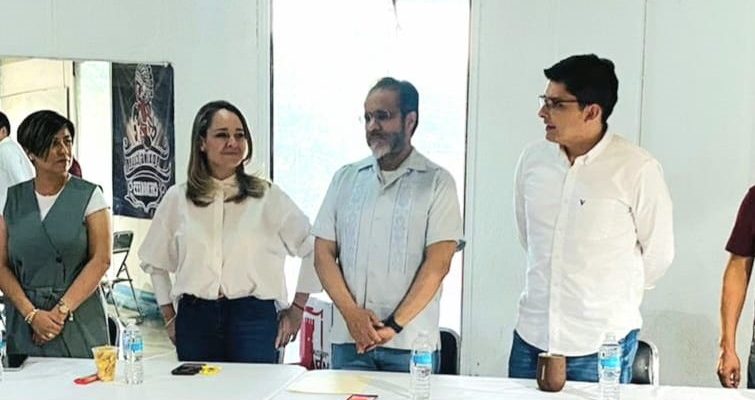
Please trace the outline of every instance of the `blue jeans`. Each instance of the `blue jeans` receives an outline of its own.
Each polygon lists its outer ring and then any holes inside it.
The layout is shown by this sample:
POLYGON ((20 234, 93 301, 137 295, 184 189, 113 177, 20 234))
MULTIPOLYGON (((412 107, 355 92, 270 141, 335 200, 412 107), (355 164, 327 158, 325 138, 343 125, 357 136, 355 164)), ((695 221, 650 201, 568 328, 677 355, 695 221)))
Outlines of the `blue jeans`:
MULTIPOLYGON (((526 343, 515 330, 509 361, 509 378, 515 378, 536 379, 538 354, 545 351, 526 343)), ((598 382, 598 353, 575 357, 567 357, 567 380, 594 382, 598 382)), ((637 350, 637 337, 640 330, 631 330, 627 336, 619 341, 622 348, 621 371, 620 383, 630 383, 632 378, 632 366, 637 350)))
MULTIPOLYGON (((366 353, 357 354, 355 344, 351 343, 346 343, 342 344, 332 344, 332 350, 331 369, 338 369, 372 371, 403 372, 409 372, 410 361, 411 357, 411 350, 405 350, 382 347, 378 347, 366 353)), ((433 370, 435 374, 439 371, 439 351, 433 352, 433 370)))
POLYGON ((247 297, 231 300, 224 298, 215 301, 201 299, 190 295, 185 295, 180 299, 176 323, 176 348, 179 361, 245 362, 250 363, 277 363, 278 357, 274 342, 277 334, 277 312, 273 300, 262 300, 252 297, 247 297))

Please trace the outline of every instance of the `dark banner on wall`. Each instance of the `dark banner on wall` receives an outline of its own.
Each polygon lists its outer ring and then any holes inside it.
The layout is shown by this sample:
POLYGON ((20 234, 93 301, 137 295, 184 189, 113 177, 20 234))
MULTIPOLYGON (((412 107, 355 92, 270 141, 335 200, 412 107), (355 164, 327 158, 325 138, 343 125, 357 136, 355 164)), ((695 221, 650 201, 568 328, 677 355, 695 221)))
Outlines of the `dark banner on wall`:
POLYGON ((156 208, 167 190, 175 182, 173 70, 171 66, 159 66, 144 64, 118 64, 112 63, 113 147, 113 214, 141 218, 152 218, 156 208))

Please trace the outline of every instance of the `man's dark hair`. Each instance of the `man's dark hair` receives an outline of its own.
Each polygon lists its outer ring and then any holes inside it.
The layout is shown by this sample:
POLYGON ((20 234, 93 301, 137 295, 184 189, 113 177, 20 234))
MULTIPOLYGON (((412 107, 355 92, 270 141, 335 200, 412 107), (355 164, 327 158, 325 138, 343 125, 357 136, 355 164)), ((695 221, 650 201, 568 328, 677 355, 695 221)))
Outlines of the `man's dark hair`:
POLYGON ((397 92, 399 96, 399 107, 401 112, 402 118, 411 112, 417 113, 416 124, 415 122, 414 130, 418 126, 419 118, 418 108, 419 96, 418 92, 415 86, 409 82, 404 80, 398 80, 392 77, 383 77, 369 90, 368 95, 377 90, 389 90, 397 92))
POLYGON ((10 129, 11 129, 9 120, 5 114, 1 112, 0 113, 0 129, 5 128, 6 128, 6 134, 10 136, 10 129))
POLYGON ((617 101, 618 81, 613 63, 610 59, 600 58, 594 54, 575 55, 560 61, 544 71, 545 77, 551 81, 564 84, 567 90, 576 97, 582 107, 591 104, 598 104, 602 110, 602 116, 603 132, 608 128, 607 119, 611 114, 617 101))
POLYGON ((72 140, 75 135, 75 130, 72 122, 63 116, 51 110, 41 110, 33 113, 26 117, 21 123, 18 128, 17 135, 18 143, 28 152, 36 156, 44 158, 48 155, 49 151, 52 147, 55 136, 60 130, 66 128, 69 132, 72 140))

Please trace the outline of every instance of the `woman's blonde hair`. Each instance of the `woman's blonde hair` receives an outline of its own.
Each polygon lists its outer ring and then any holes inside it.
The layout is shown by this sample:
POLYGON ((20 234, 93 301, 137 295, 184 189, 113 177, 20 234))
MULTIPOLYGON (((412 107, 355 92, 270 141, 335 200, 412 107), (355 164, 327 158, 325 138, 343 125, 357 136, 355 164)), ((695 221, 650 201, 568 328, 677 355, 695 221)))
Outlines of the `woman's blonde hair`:
POLYGON ((235 114, 241 120, 248 149, 248 153, 236 169, 235 174, 238 184, 239 190, 238 194, 226 200, 239 203, 248 197, 259 198, 263 197, 270 184, 264 179, 245 173, 244 166, 251 160, 253 152, 253 145, 250 131, 246 121, 240 110, 232 104, 226 101, 211 101, 200 108, 194 120, 192 131, 192 140, 190 157, 188 167, 187 198, 197 206, 204 207, 212 202, 213 183, 206 154, 201 148, 203 142, 206 138, 208 129, 214 116, 219 110, 224 109, 235 114))

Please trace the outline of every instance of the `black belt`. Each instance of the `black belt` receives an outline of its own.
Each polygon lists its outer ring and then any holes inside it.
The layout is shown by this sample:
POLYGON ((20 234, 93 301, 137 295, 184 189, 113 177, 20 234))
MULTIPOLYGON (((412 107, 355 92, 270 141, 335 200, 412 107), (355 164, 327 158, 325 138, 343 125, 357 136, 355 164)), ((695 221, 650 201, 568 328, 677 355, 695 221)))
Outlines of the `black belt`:
POLYGON ((193 302, 212 303, 217 303, 230 302, 251 299, 257 301, 265 302, 270 301, 275 301, 273 300, 266 300, 260 299, 254 296, 248 296, 232 299, 230 299, 224 296, 214 300, 210 300, 201 298, 190 294, 183 294, 180 301, 184 301, 184 300, 193 302))

